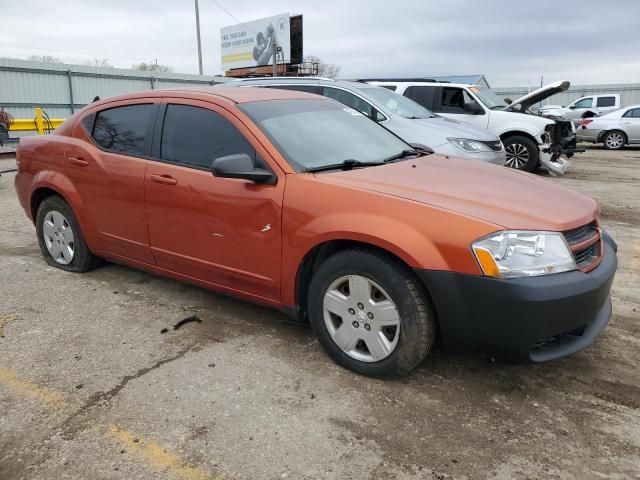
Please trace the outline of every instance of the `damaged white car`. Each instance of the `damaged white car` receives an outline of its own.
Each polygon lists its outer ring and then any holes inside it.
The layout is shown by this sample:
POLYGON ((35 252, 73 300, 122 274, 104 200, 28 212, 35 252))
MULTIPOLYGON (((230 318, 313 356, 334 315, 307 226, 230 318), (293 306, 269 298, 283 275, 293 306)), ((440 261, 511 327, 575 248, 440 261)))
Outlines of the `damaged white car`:
POLYGON ((412 99, 439 115, 480 126, 499 136, 503 143, 506 151, 506 166, 531 172, 539 166, 543 166, 553 174, 563 174, 569 165, 568 158, 580 150, 576 148, 575 126, 571 121, 544 118, 532 113, 530 108, 552 95, 567 90, 571 84, 567 81, 554 82, 530 93, 508 104, 491 90, 482 86, 441 82, 425 79, 366 79, 367 82, 386 87, 412 99))

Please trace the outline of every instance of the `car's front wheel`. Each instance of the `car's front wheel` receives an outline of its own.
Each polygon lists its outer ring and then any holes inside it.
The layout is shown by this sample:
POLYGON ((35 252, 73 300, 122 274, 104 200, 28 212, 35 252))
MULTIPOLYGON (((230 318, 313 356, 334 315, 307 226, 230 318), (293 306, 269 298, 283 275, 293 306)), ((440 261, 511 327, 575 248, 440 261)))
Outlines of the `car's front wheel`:
POLYGON ((320 265, 314 275, 309 288, 308 305, 311 324, 320 342, 332 359, 342 366, 361 374, 379 377, 389 377, 407 374, 417 366, 431 350, 436 337, 436 323, 428 300, 417 280, 408 268, 384 254, 365 249, 354 249, 342 251, 330 257, 320 265))
POLYGON ((603 138, 603 142, 605 149, 615 150, 619 150, 625 145, 627 140, 625 134, 619 131, 612 131, 605 134, 603 138))
POLYGON ((98 260, 88 249, 76 218, 71 208, 64 199, 55 194, 44 199, 38 208, 36 219, 36 227, 39 244, 46 261, 51 265, 71 272, 84 272, 89 270, 97 264, 98 260))
POLYGON ((521 135, 512 135, 503 140, 506 155, 505 166, 512 168, 529 172, 534 171, 538 164, 539 156, 539 149, 535 142, 529 138, 521 135))

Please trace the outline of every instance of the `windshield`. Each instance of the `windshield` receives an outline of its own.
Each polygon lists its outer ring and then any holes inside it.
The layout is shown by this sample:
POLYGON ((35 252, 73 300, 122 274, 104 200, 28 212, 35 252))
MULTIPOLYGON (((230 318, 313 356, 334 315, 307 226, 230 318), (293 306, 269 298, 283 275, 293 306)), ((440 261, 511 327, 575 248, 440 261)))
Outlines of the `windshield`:
POLYGON ((271 140, 291 165, 298 172, 323 166, 342 163, 346 160, 354 160, 360 162, 378 162, 412 148, 398 137, 357 111, 332 100, 322 100, 293 99, 250 102, 239 106, 271 140))
POLYGON ((507 103, 500 97, 491 90, 485 87, 473 86, 469 88, 484 105, 490 109, 495 109, 507 107, 507 103))
POLYGON ((394 114, 407 118, 417 119, 418 118, 432 118, 437 116, 421 105, 404 96, 385 88, 377 87, 379 88, 358 88, 363 92, 381 104, 394 114))

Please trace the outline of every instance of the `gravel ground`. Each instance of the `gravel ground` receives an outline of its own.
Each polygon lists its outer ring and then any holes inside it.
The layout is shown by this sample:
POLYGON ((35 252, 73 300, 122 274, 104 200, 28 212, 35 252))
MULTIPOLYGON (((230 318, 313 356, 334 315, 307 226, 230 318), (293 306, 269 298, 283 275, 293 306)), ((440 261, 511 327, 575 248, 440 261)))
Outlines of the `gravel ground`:
MULTIPOLYGON (((17 204, 10 173, 0 179, 0 479, 90 478, 245 479, 305 478, 354 479, 538 479, 640 478, 640 148, 613 152, 592 148, 575 159, 567 176, 548 179, 593 196, 601 203, 603 223, 618 242, 620 266, 613 288, 614 315, 610 325, 593 346, 569 358, 541 365, 508 365, 475 355, 454 354, 438 348, 410 377, 386 382, 358 376, 335 366, 323 352, 308 329, 283 323, 281 314, 180 283, 117 265, 108 265, 86 274, 71 274, 47 266, 40 255, 33 227, 17 204), (189 323, 174 331, 173 324, 193 314, 203 323, 189 323)), ((0 158, 0 171, 14 164, 13 157, 0 158)))

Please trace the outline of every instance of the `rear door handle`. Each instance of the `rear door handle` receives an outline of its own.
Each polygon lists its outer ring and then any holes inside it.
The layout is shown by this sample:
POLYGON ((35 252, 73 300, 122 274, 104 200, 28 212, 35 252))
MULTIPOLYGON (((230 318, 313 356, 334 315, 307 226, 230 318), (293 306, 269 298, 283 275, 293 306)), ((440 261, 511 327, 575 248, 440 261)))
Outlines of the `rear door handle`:
POLYGON ((168 175, 166 175, 150 174, 150 179, 155 182, 168 185, 175 185, 177 184, 177 180, 172 177, 168 175))
POLYGON ((88 166, 89 162, 83 158, 81 157, 71 157, 68 159, 71 164, 78 166, 88 166))

